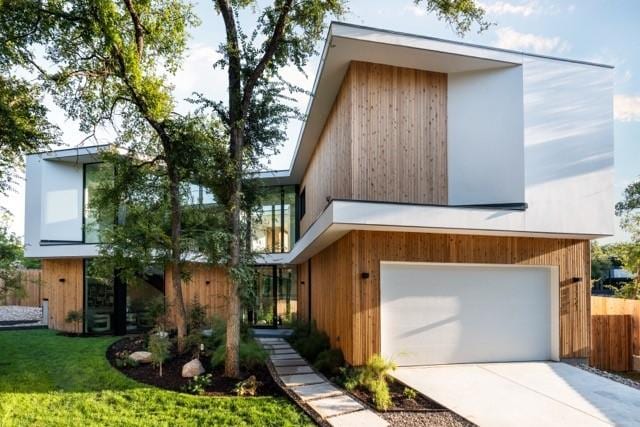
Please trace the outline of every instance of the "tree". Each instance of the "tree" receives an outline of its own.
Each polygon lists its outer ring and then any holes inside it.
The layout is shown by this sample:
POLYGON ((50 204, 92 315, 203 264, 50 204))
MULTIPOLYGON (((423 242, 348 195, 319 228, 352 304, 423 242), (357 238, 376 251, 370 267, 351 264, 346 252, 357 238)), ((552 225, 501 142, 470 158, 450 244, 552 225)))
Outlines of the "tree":
POLYGON ((172 274, 175 299, 174 303, 179 349, 186 334, 186 316, 181 287, 182 215, 181 186, 189 159, 184 157, 191 144, 182 126, 183 118, 175 114, 171 87, 166 82, 166 77, 176 71, 181 62, 186 46, 188 28, 198 23, 190 4, 179 0, 29 1, 14 1, 3 2, 0 11, 0 29, 13 31, 21 49, 14 50, 15 61, 37 74, 44 87, 52 94, 56 103, 73 119, 78 120, 82 131, 93 133, 97 127, 109 125, 118 133, 116 144, 127 149, 129 157, 160 165, 165 173, 170 226, 168 267, 172 274), (39 58, 34 53, 36 44, 45 47, 44 58, 39 58), (21 28, 20 34, 11 28, 21 28))
POLYGON ((0 195, 6 195, 11 188, 23 163, 23 156, 27 153, 45 149, 51 144, 55 142, 58 136, 58 129, 46 119, 48 109, 42 105, 42 87, 16 75, 16 71, 24 62, 23 56, 25 45, 29 43, 34 35, 32 30, 27 27, 14 23, 11 18, 15 15, 10 2, 4 3, 0 0, 0 12, 5 18, 0 18, 0 195))
POLYGON ((13 233, 9 231, 8 226, 10 215, 5 212, 0 212, 0 301, 3 301, 10 294, 19 298, 24 296, 24 283, 21 269, 30 267, 32 263, 24 258, 24 252, 22 243, 18 237, 13 233))
MULTIPOLYGON (((229 258, 226 266, 231 278, 231 286, 228 304, 225 374, 231 377, 239 376, 240 304, 243 285, 245 251, 241 241, 248 227, 243 226, 243 189, 247 183, 246 172, 256 165, 256 159, 273 149, 285 138, 283 128, 288 117, 297 115, 298 111, 286 102, 286 91, 299 90, 278 77, 279 71, 288 66, 294 66, 301 71, 315 51, 315 46, 325 29, 327 16, 341 16, 345 9, 345 2, 341 0, 276 0, 261 9, 255 0, 215 0, 216 11, 221 16, 226 32, 226 40, 220 47, 223 58, 217 65, 226 69, 228 81, 227 103, 199 100, 214 110, 226 128, 228 139, 226 154, 219 162, 223 165, 216 188, 219 201, 226 209, 227 229, 229 236, 229 258), (249 36, 241 28, 238 11, 251 7, 257 17, 253 30, 249 36)), ((484 11, 472 0, 415 0, 416 5, 420 5, 454 27, 459 34, 464 34, 476 23, 482 31, 489 25, 484 18, 484 11)))
POLYGON ((616 215, 621 216, 621 224, 623 228, 631 234, 632 242, 627 244, 622 244, 623 250, 620 256, 621 260, 626 268, 635 274, 635 283, 624 286, 621 290, 620 296, 631 298, 640 298, 640 179, 629 185, 625 190, 623 200, 616 204, 616 215))

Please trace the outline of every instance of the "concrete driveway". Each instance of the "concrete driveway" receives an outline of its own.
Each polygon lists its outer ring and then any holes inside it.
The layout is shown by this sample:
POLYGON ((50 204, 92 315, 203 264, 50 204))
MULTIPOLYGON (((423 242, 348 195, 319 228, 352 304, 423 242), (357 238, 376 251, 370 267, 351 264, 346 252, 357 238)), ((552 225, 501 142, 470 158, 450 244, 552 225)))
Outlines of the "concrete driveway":
POLYGON ((523 362, 519 363, 499 363, 446 365, 398 368, 393 374, 397 379, 424 394, 474 423, 483 426, 599 426, 612 425, 623 426, 640 425, 640 391, 564 363, 546 362, 523 362))

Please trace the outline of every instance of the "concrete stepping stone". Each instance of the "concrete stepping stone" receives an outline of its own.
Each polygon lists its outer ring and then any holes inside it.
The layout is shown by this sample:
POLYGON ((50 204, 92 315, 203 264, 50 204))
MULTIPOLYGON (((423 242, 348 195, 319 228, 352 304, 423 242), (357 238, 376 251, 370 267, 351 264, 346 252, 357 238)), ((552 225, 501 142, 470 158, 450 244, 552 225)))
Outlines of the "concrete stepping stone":
POLYGON ((306 374, 285 375, 280 377, 281 381, 288 387, 293 387, 303 385, 315 384, 325 382, 320 376, 314 373, 306 374))
POLYGON ((340 415, 356 411, 363 409, 363 405, 350 397, 343 394, 315 400, 307 401, 308 405, 314 409, 319 415, 325 418, 337 415, 340 415))
POLYGON ((331 426, 338 427, 385 427, 389 425, 387 421, 380 417, 370 410, 362 410, 332 417, 327 419, 327 421, 331 426))
POLYGON ((313 373, 312 367, 306 366, 287 366, 275 367, 276 371, 279 375, 293 375, 298 374, 313 373))
POLYGON ((278 349, 274 350, 271 350, 271 354, 275 355, 286 354, 298 354, 295 350, 291 349, 278 349))
POLYGON ((281 338, 258 338, 256 339, 262 343, 269 344, 269 343, 272 344, 287 343, 281 338))
POLYGON ((299 386, 291 389, 304 401, 314 399, 318 399, 343 394, 343 392, 337 388, 325 382, 323 383, 308 385, 299 386))
POLYGON ((286 344, 279 344, 275 345, 269 345, 271 346, 265 345, 265 347, 268 347, 273 350, 277 350, 292 349, 292 348, 290 345, 286 344))
POLYGON ((272 360, 272 362, 275 367, 290 366, 307 366, 307 364, 305 360, 299 357, 295 359, 282 359, 272 360))
POLYGON ((272 361, 278 360, 293 359, 299 359, 300 357, 301 356, 294 352, 295 353, 283 354, 276 354, 269 356, 272 361))

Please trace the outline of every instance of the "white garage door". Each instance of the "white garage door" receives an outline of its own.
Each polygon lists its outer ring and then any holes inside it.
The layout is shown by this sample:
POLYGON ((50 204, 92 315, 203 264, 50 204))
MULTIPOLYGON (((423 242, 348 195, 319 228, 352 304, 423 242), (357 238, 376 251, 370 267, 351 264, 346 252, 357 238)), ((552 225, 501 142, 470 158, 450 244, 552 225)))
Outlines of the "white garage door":
POLYGON ((551 267, 463 264, 437 264, 381 262, 381 346, 383 356, 394 359, 399 366, 461 363, 549 360, 558 360, 558 291, 557 268, 551 267))

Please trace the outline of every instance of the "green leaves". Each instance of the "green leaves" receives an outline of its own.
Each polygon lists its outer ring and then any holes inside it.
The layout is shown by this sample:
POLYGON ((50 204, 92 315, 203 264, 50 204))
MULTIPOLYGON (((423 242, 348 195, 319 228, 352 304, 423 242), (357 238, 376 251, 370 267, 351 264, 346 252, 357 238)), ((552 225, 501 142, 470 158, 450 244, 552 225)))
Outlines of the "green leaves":
POLYGON ((490 27, 493 24, 485 19, 485 10, 478 4, 476 0, 414 0, 415 6, 424 6, 428 13, 435 13, 438 18, 447 23, 456 31, 459 36, 464 36, 476 24, 478 28, 478 32, 482 32, 490 27))

